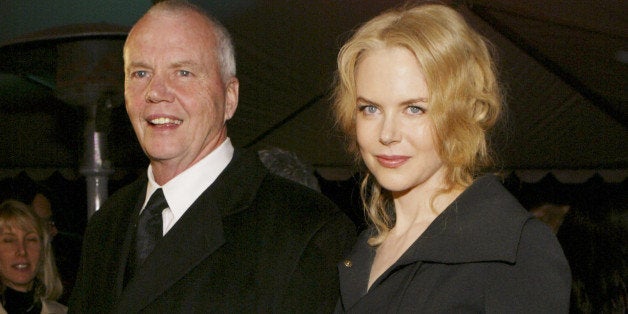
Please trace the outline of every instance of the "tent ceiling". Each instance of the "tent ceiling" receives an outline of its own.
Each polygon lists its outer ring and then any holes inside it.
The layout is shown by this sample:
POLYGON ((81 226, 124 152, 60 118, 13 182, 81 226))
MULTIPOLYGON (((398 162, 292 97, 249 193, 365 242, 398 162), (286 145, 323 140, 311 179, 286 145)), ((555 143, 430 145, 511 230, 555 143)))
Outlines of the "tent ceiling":
MULTIPOLYGON (((474 0, 456 2, 471 22, 497 46, 501 76, 507 91, 508 115, 503 128, 492 137, 502 166, 508 169, 565 169, 628 168, 628 63, 628 1, 557 1, 474 0)), ((304 160, 319 168, 351 168, 352 158, 345 152, 341 137, 334 131, 329 115, 329 94, 338 48, 356 26, 382 11, 406 1, 371 0, 365 1, 289 1, 272 0, 208 1, 195 1, 215 12, 232 32, 236 45, 241 96, 237 114, 229 123, 229 134, 236 145, 258 149, 271 146, 293 151, 304 160)), ((55 98, 53 50, 11 52, 11 58, 6 57, 7 45, 0 50, 5 55, 0 61, 0 116, 2 120, 0 146, 0 169, 29 168, 78 168, 82 154, 82 111, 55 98), (41 63, 17 70, 7 61, 17 56, 23 60, 25 56, 41 63)), ((28 7, 20 0, 10 0, 0 14, 0 42, 7 43, 27 34, 65 25, 103 22, 128 27, 149 7, 150 1, 103 0, 77 4, 69 0, 53 2, 40 1, 38 6, 28 7)), ((109 158, 115 168, 136 168, 145 166, 146 162, 126 118, 123 105, 113 109, 109 141, 109 158)))

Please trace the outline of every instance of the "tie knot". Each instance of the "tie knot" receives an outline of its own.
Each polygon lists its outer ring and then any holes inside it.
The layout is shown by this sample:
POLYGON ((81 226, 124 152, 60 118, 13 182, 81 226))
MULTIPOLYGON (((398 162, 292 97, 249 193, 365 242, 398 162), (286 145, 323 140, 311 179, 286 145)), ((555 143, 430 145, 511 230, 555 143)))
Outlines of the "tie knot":
POLYGON ((150 198, 145 207, 144 211, 149 211, 147 212, 151 215, 161 214, 161 211, 168 206, 167 202, 163 193, 163 189, 159 188, 152 194, 150 198))

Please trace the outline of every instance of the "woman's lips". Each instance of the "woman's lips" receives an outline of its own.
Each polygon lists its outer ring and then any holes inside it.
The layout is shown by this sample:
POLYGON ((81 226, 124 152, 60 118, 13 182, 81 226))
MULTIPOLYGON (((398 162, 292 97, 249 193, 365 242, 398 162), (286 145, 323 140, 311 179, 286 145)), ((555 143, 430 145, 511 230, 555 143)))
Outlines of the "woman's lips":
POLYGON ((394 155, 396 156, 381 155, 377 155, 376 158, 379 163, 384 167, 389 168, 395 168, 399 167, 405 163, 410 157, 408 156, 402 156, 394 155))
POLYGON ((12 265, 12 267, 15 271, 23 273, 24 272, 29 273, 31 270, 30 263, 26 262, 24 263, 16 263, 12 265))

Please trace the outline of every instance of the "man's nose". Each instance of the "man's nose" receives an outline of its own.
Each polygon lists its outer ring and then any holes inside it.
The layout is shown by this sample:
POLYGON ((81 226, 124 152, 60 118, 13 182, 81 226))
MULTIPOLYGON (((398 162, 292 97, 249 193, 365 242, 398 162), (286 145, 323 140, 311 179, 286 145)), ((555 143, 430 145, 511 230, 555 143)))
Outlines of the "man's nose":
POLYGON ((150 103, 156 103, 164 101, 170 102, 174 100, 169 84, 167 77, 163 77, 165 75, 155 74, 151 79, 146 91, 145 100, 150 103))

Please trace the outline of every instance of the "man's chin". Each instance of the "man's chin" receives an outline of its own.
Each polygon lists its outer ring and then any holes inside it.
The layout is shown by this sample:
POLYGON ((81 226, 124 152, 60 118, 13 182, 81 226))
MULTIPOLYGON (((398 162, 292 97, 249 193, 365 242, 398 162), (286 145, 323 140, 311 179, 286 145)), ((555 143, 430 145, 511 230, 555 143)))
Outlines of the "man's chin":
POLYGON ((146 150, 145 148, 145 152, 148 158, 151 162, 157 162, 162 163, 167 162, 171 160, 176 159, 177 154, 176 153, 171 151, 155 150, 146 150))

